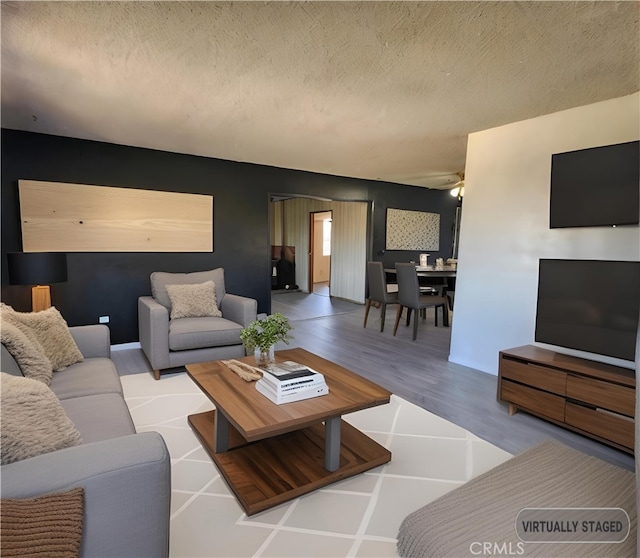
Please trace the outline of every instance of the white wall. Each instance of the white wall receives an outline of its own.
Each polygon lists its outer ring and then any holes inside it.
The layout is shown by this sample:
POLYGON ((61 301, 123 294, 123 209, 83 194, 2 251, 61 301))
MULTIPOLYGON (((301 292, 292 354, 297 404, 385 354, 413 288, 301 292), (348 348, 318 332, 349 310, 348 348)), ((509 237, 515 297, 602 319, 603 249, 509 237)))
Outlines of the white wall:
MULTIPOLYGON (((622 260, 640 260, 640 230, 639 226, 549 229, 549 209, 551 154, 636 140, 640 139, 640 92, 629 96, 564 111, 471 134, 468 142, 455 307, 449 360, 497 375, 499 350, 534 343, 538 258, 552 258, 622 260)), ((633 363, 566 350, 567 353, 631 367, 633 363)))

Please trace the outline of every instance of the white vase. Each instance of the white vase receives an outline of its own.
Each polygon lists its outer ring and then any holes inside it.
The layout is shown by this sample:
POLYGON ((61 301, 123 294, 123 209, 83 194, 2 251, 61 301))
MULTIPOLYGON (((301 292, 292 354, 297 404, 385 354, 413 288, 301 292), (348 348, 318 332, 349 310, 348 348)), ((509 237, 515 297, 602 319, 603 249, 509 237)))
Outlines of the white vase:
POLYGON ((266 351, 262 351, 259 347, 255 346, 254 354, 257 367, 268 367, 275 364, 275 352, 273 344, 266 351))

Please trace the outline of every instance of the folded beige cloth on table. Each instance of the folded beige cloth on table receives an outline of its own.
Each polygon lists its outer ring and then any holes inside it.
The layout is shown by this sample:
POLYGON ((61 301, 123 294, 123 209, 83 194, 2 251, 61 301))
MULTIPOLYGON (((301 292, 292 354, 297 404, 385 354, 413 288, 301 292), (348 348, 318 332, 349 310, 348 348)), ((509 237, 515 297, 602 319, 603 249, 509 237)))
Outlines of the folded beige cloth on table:
POLYGON ((259 380, 262 376, 262 372, 257 368, 245 363, 233 359, 231 360, 222 360, 222 363, 230 369, 244 380, 248 382, 259 380))

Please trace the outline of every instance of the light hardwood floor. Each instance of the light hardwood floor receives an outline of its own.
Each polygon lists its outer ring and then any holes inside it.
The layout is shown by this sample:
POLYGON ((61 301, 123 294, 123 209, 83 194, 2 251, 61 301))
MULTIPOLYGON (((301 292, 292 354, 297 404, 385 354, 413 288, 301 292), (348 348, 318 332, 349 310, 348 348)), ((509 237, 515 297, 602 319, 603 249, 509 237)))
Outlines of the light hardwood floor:
MULTIPOLYGON (((396 338, 392 334, 397 307, 388 307, 384 333, 379 331, 379 309, 371 309, 367 328, 363 328, 364 306, 328 297, 298 292, 272 294, 272 312, 280 311, 289 317, 294 328, 290 347, 302 347, 374 381, 399 396, 466 429, 508 452, 516 454, 547 438, 553 438, 582 451, 627 469, 634 468, 633 456, 521 412, 509 417, 506 404, 496 401, 497 377, 448 361, 451 328, 434 327, 433 309, 427 309, 427 319, 419 324, 417 341, 412 341, 412 330, 401 321, 396 338)), ((121 374, 137 373, 150 370, 148 362, 139 348, 113 352, 113 358, 121 374)))

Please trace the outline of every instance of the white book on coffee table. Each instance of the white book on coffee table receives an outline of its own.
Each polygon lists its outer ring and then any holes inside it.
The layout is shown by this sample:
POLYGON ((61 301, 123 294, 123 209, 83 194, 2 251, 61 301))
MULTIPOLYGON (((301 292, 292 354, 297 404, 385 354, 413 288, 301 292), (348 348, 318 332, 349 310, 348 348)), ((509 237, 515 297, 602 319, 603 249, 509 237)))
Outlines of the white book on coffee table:
POLYGON ((301 387, 290 389, 284 392, 278 392, 269 383, 265 382, 264 378, 256 382, 256 390, 268 398, 273 402, 277 404, 281 404, 298 401, 325 395, 329 393, 328 387, 324 381, 318 382, 301 387))
POLYGON ((279 393, 290 388, 297 388, 314 385, 318 383, 324 383, 324 376, 320 373, 304 365, 291 361, 287 361, 262 369, 264 382, 268 384, 279 393))

